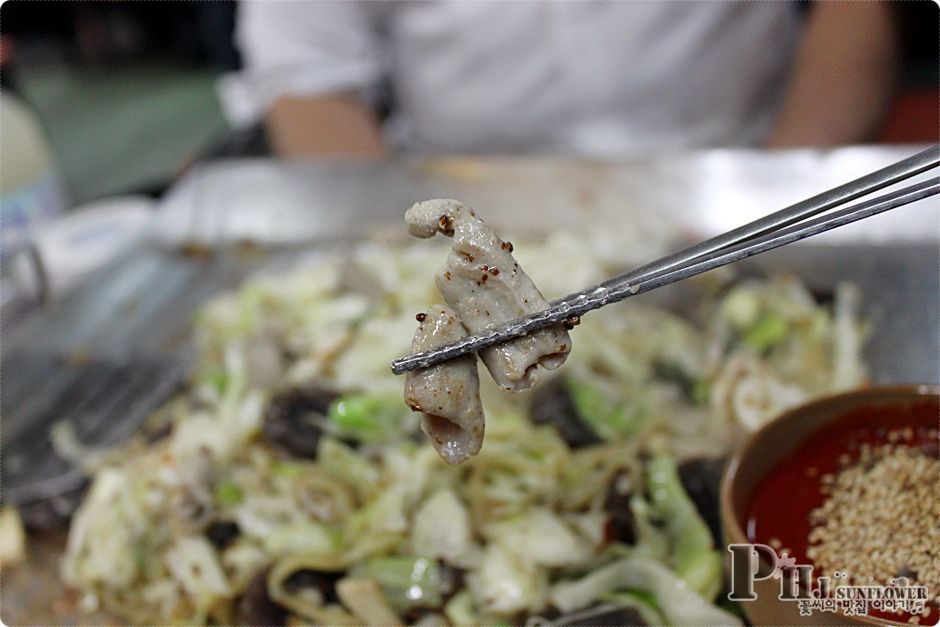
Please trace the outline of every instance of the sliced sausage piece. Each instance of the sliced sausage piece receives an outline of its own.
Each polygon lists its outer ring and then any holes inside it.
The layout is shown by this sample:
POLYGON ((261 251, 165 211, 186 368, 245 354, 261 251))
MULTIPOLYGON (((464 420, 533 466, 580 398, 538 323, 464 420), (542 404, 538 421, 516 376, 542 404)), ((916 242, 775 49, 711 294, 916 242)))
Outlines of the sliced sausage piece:
MULTIPOLYGON (((412 409, 423 413, 422 429, 429 437, 433 446, 444 460, 452 464, 461 462, 477 454, 481 448, 484 435, 484 416, 479 394, 479 381, 475 356, 468 355, 426 368, 408 373, 405 382, 405 401, 412 409)), ((414 337, 412 348, 414 352, 428 350, 455 341, 465 336, 466 332, 455 311, 444 305, 434 305, 425 313, 417 315, 420 323, 414 337)))
MULTIPOLYGON (((502 240, 476 214, 472 208, 456 200, 437 199, 416 203, 405 214, 410 234, 422 238, 430 238, 438 232, 453 238, 453 247, 445 263, 436 276, 436 284, 445 301, 456 311, 464 327, 472 333, 500 323, 545 309, 549 303, 512 256, 512 245, 502 240)), ((531 388, 536 382, 538 365, 550 370, 559 367, 565 360, 571 349, 571 340, 564 326, 558 324, 480 351, 480 356, 495 381, 506 390, 517 391, 531 388)))
POLYGON ((292 389, 282 393, 273 398, 265 412, 262 429, 263 434, 269 443, 276 448, 298 458, 315 458, 322 430, 316 419, 324 420, 330 404, 340 396, 335 392, 322 388, 311 386, 292 389))

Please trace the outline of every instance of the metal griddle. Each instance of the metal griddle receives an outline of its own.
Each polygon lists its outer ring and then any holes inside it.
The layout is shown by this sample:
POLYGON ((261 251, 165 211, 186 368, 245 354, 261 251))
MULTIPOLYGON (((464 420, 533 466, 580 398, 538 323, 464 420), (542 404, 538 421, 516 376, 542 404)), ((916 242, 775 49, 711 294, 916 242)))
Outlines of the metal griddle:
MULTIPOLYGON (((48 439, 49 426, 59 419, 75 420, 77 436, 87 444, 111 444, 132 434, 149 411, 183 382, 192 350, 188 341, 192 312, 208 298, 257 272, 276 272, 307 256, 335 249, 368 233, 400 238, 402 212, 415 201, 432 197, 455 197, 474 205, 499 229, 532 233, 594 221, 618 222, 625 212, 638 227, 681 242, 705 238, 916 152, 919 147, 847 148, 828 152, 719 150, 613 163, 560 159, 466 158, 413 159, 389 163, 318 163, 284 164, 264 159, 206 163, 188 174, 163 200, 150 237, 90 278, 79 290, 13 320, 4 320, 0 388, 3 502, 16 501, 18 486, 39 474, 60 472, 64 462, 55 457, 48 439), (143 410, 103 423, 76 410, 69 400, 87 386, 112 384, 119 381, 127 399, 142 399, 143 410)), ((743 272, 792 272, 824 300, 840 281, 853 281, 862 291, 863 314, 871 321, 872 335, 865 351, 875 383, 938 382, 940 373, 937 339, 940 335, 940 206, 935 198, 823 235, 810 244, 789 246, 744 263, 743 272)), ((63 623, 83 620, 73 597, 64 596, 55 576, 61 532, 33 536, 30 563, 3 574, 2 613, 6 623, 63 623)))

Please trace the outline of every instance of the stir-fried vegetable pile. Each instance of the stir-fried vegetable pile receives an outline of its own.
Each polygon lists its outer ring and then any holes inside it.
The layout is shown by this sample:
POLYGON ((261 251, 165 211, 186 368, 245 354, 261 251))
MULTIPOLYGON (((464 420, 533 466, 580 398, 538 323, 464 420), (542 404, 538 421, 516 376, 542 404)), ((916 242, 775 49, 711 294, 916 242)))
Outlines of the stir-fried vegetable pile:
MULTIPOLYGON (((448 467, 421 436, 415 415, 401 401, 401 380, 391 375, 387 364, 409 348, 416 312, 436 300, 431 273, 443 250, 423 243, 404 247, 370 243, 340 255, 319 257, 286 275, 260 277, 204 306, 194 323, 199 359, 191 385, 159 412, 173 424, 168 435, 150 444, 130 443, 121 455, 104 457, 86 500, 74 518, 61 571, 67 581, 123 619, 141 623, 194 622, 275 624, 289 619, 324 624, 475 624, 523 622, 603 605, 617 612, 614 622, 709 624, 739 622, 716 604, 722 585, 722 562, 715 541, 714 497, 694 493, 686 479, 705 458, 720 458, 737 439, 788 406, 816 394, 857 385, 864 375, 859 356, 862 334, 852 287, 840 287, 831 306, 820 306, 801 284, 789 276, 747 281, 716 273, 670 292, 683 297, 668 310, 647 296, 591 314, 575 332, 576 348, 559 375, 526 394, 511 395, 483 386, 489 421, 483 452, 462 466, 448 467)), ((550 299, 637 261, 596 239, 560 234, 540 244, 516 243, 521 262, 550 299)))

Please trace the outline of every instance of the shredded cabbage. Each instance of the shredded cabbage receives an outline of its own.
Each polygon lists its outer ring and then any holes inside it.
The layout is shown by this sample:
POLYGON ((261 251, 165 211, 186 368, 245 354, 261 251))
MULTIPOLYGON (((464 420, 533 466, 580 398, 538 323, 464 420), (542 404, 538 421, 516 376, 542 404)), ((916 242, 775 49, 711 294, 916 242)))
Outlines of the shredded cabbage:
POLYGON ((655 598, 668 624, 679 625, 742 625, 740 618, 713 605, 702 597, 684 581, 660 563, 644 557, 629 557, 607 565, 578 580, 558 583, 552 589, 550 598, 555 605, 565 613, 583 608, 613 591, 633 588, 647 591, 655 598))
POLYGON ((26 537, 21 517, 18 511, 10 505, 4 505, 0 511, 0 566, 13 566, 22 561, 26 552, 26 537))
POLYGON ((570 566, 584 561, 591 555, 587 543, 562 521, 554 512, 542 507, 533 507, 523 514, 492 525, 485 532, 491 542, 501 544, 505 550, 516 555, 519 559, 540 566, 557 567, 570 566))
POLYGON ((363 394, 348 394, 335 401, 329 408, 328 416, 335 427, 338 435, 369 443, 389 442, 401 438, 409 432, 408 423, 414 424, 416 415, 401 403, 400 395, 389 398, 363 394))
POLYGON ((447 587, 439 563, 435 560, 422 557, 402 556, 372 558, 365 566, 365 573, 382 587, 385 595, 393 607, 400 609, 407 609, 413 607, 440 607, 447 587))
POLYGON ((473 531, 467 508, 453 490, 443 487, 428 497, 415 513, 412 523, 412 549, 415 554, 436 558, 442 558, 459 565, 472 548, 472 535, 473 531))
MULTIPOLYGON (((609 603, 633 607, 653 623, 738 624, 738 619, 710 603, 721 584, 721 564, 706 528, 682 488, 674 465, 694 456, 724 454, 743 432, 757 428, 777 412, 808 397, 859 384, 866 374, 860 355, 866 332, 858 317, 858 291, 840 285, 833 310, 817 305, 805 287, 790 276, 733 282, 730 272, 701 277, 708 289, 690 291, 681 316, 646 299, 596 311, 576 329, 576 348, 561 374, 575 407, 604 443, 573 450, 551 426, 534 426, 527 416, 535 392, 508 396, 486 381, 480 389, 490 417, 485 445, 477 457, 458 467, 447 466, 417 434, 416 418, 401 402, 401 381, 388 371, 391 359, 408 351, 416 312, 437 299, 431 271, 446 251, 437 245, 366 242, 340 254, 316 256, 294 270, 250 278, 242 288, 209 301, 194 318, 195 367, 190 385, 162 411, 172 420, 169 436, 92 456, 65 430, 56 433, 62 451, 85 460, 94 482, 73 519, 61 570, 64 580, 127 622, 233 624, 242 595, 261 577, 268 597, 289 612, 291 621, 338 625, 407 620, 423 624, 501 624, 554 609, 564 612, 609 603), (342 393, 323 420, 314 458, 294 458, 272 445, 265 434, 266 408, 281 391, 313 383, 342 393), (636 528, 631 546, 609 540, 605 499, 612 481, 630 488, 626 506, 636 528), (301 582, 310 572, 332 576, 336 597, 301 582), (210 541, 218 524, 236 530, 227 542, 210 541)), ((514 237, 521 262, 549 299, 656 255, 654 237, 629 246, 613 233, 557 234, 538 244, 514 237)))
POLYGON ((648 480, 648 491, 657 516, 667 530, 671 546, 670 563, 678 575, 697 592, 709 601, 715 599, 723 584, 722 560, 719 553, 714 548, 711 533, 682 487, 675 464, 669 456, 659 455, 650 461, 647 468, 648 480))

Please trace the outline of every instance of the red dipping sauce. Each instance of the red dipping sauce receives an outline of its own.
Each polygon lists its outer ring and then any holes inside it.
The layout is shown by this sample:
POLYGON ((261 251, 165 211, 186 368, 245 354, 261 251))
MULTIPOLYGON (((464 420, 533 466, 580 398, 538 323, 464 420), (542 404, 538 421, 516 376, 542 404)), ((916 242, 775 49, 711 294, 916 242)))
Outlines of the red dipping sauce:
MULTIPOLYGON (((836 474, 845 466, 840 466, 840 456, 848 455, 851 464, 858 460, 860 447, 864 444, 876 446, 889 443, 888 433, 910 428, 906 435, 911 436, 893 443, 921 449, 929 456, 940 457, 937 433, 940 407, 935 399, 921 401, 911 405, 883 406, 855 409, 821 427, 764 477, 748 503, 746 528, 745 532, 750 542, 780 547, 799 563, 814 564, 807 556, 808 538, 811 530, 810 513, 824 503, 826 496, 821 490, 821 477, 827 473, 836 474)), ((911 618, 872 609, 868 612, 871 617, 904 622, 911 618)), ((929 616, 920 618, 920 625, 936 625, 940 619, 940 609, 928 602, 932 610, 929 616)), ((832 574, 822 572, 814 565, 814 576, 832 574)), ((930 582, 931 589, 937 584, 930 582)))

